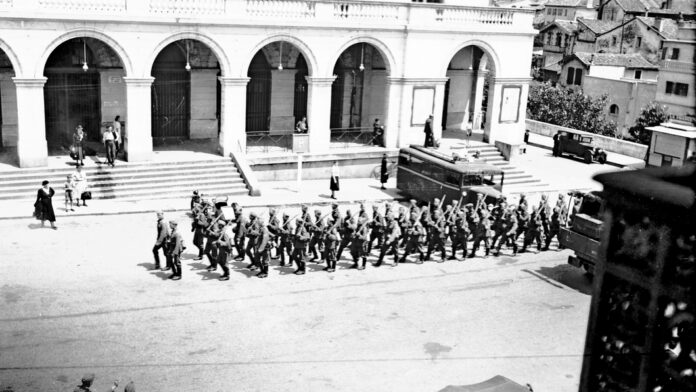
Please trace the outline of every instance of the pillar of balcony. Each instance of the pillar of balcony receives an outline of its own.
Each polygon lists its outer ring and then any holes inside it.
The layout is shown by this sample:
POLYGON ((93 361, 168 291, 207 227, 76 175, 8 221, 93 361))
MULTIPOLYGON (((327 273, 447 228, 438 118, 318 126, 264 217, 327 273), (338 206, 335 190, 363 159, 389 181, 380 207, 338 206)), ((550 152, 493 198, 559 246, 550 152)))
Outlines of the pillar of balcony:
POLYGON ((152 158, 153 147, 151 125, 151 86, 154 81, 153 77, 138 78, 128 77, 123 78, 126 85, 127 117, 128 123, 124 129, 123 139, 125 152, 127 161, 146 161, 152 158))
POLYGON ((328 77, 315 77, 307 76, 306 78, 308 85, 308 109, 307 114, 309 137, 309 149, 311 153, 326 152, 330 149, 330 125, 331 95, 332 85, 336 76, 328 77))
POLYGON ((221 127, 221 131, 219 137, 219 147, 221 155, 228 157, 231 152, 242 152, 246 150, 246 103, 247 85, 250 79, 247 77, 234 78, 230 77, 219 77, 221 89, 221 111, 220 115, 221 127))
POLYGON ((18 163, 21 168, 46 166, 48 154, 45 126, 44 105, 44 98, 43 87, 47 80, 45 77, 35 78, 21 78, 15 77, 13 80, 16 87, 17 105, 17 128, 18 133, 17 146, 18 163))

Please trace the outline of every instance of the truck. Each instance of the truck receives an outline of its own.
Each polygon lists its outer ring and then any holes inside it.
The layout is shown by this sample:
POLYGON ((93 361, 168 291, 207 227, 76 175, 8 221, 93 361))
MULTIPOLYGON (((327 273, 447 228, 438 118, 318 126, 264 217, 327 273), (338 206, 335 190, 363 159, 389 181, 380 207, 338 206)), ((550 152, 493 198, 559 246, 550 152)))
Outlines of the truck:
POLYGON ((595 267, 599 260, 599 255, 600 241, 603 223, 601 219, 602 209, 602 197, 600 192, 570 192, 571 199, 570 204, 572 211, 569 215, 569 221, 567 226, 560 229, 559 238, 559 242, 562 247, 575 251, 574 255, 569 256, 568 263, 576 267, 584 269, 588 275, 593 276, 595 267))

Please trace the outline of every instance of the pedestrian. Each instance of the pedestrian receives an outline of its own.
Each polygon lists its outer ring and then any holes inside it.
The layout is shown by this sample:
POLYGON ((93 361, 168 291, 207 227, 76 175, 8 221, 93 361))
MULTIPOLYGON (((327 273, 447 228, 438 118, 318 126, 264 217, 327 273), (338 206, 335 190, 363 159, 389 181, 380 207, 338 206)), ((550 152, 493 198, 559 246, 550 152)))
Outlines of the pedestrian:
POLYGON ((113 167, 115 166, 114 162, 115 158, 115 154, 116 148, 113 128, 110 124, 103 133, 102 136, 102 141, 105 147, 107 163, 113 167))
POLYGON ((66 176, 66 181, 64 184, 64 193, 65 211, 68 212, 68 203, 70 207, 69 211, 74 211, 73 204, 73 192, 75 188, 75 182, 71 174, 66 176))
POLYGON ((432 124, 433 120, 433 116, 431 113, 425 123, 424 131, 425 135, 424 147, 434 147, 433 130, 432 124))
POLYGON ((95 376, 93 373, 88 373, 83 376, 81 380, 81 385, 78 385, 74 390, 74 392, 91 392, 90 388, 94 380, 95 376))
POLYGON ((385 185, 388 180, 389 175, 388 171, 387 162, 387 154, 383 154, 381 162, 380 173, 380 178, 381 188, 382 190, 386 189, 385 185))
POLYGON ((304 219, 297 219, 296 226, 294 235, 293 252, 292 260, 297 264, 297 269, 294 273, 297 275, 301 275, 305 274, 306 247, 309 241, 310 235, 306 227, 305 228, 306 222, 304 219))
POLYGON ((296 125, 295 132, 299 134, 306 134, 308 131, 307 118, 305 117, 301 117, 303 118, 299 121, 298 121, 296 125))
POLYGON ((74 134, 73 135, 73 145, 75 153, 76 166, 84 166, 84 161, 83 163, 84 155, 84 143, 86 135, 84 133, 82 125, 78 125, 74 134))
POLYGON ((331 178, 330 182, 331 198, 336 200, 335 193, 336 192, 340 190, 339 181, 339 169, 337 163, 337 161, 334 161, 332 166, 331 169, 331 178))
POLYGON ((559 130, 553 137, 553 146, 552 155, 556 157, 561 155, 560 144, 560 138, 561 134, 559 130))
POLYGON ((523 138, 523 142, 526 144, 530 143, 529 142, 530 131, 529 130, 525 130, 524 136, 523 138))
POLYGON ((116 150, 115 155, 117 157, 123 145, 122 140, 122 126, 120 120, 120 115, 117 115, 114 120, 113 125, 113 134, 114 132, 116 150))
POLYGON ((185 249, 183 239, 177 230, 178 223, 173 220, 169 221, 170 233, 167 239, 166 251, 171 259, 171 263, 172 275, 168 278, 174 280, 179 280, 182 278, 181 255, 185 249))
POLYGON ((169 230, 167 225, 164 221, 164 215, 162 211, 157 211, 157 235, 155 244, 152 250, 154 258, 154 266, 153 270, 157 270, 160 269, 160 263, 159 250, 162 249, 167 259, 166 266, 166 270, 170 268, 170 263, 169 258, 165 249, 167 237, 169 236, 169 230))
POLYGON ((33 207, 35 207, 34 216, 41 221, 42 227, 45 225, 45 221, 48 220, 54 230, 58 228, 55 224, 56 219, 52 203, 52 198, 56 192, 49 185, 49 181, 45 180, 42 183, 42 187, 37 192, 37 197, 33 207))
POLYGON ((380 122, 379 118, 376 118, 373 124, 373 144, 378 146, 381 147, 385 147, 384 140, 384 126, 380 124, 380 122))
POLYGON ((79 208, 80 202, 82 200, 83 206, 87 206, 86 202, 87 190, 87 180, 86 173, 83 171, 81 166, 77 166, 75 171, 72 175, 75 185, 74 189, 75 189, 74 193, 77 199, 76 201, 79 208))

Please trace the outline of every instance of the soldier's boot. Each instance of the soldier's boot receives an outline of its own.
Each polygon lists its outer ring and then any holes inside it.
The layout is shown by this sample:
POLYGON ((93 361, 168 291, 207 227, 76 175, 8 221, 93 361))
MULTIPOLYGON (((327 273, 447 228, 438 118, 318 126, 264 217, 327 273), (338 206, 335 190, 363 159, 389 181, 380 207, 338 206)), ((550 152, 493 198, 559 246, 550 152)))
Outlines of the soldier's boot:
POLYGON ((489 256, 490 252, 490 247, 486 247, 485 249, 485 253, 484 258, 487 258, 489 256))
POLYGON ((353 264, 348 268, 353 269, 359 269, 359 263, 358 259, 354 257, 353 260, 353 264))
POLYGON ((468 258, 474 258, 477 250, 477 248, 472 248, 471 252, 468 254, 468 258))
POLYGON ((364 270, 366 267, 367 262, 367 258, 363 256, 362 259, 362 265, 357 269, 361 270, 364 270))
POLYGON ((513 252, 513 256, 516 256, 518 252, 518 247, 516 243, 516 242, 513 241, 512 246, 513 252))

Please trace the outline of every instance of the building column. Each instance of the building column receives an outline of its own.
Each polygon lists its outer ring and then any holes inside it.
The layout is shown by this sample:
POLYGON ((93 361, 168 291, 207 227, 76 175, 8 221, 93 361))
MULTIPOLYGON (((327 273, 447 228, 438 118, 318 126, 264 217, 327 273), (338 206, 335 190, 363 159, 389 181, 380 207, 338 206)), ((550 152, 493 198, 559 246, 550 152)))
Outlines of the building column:
POLYGON ((223 157, 227 157, 233 152, 246 152, 246 103, 247 85, 250 79, 247 77, 236 78, 226 77, 219 77, 221 85, 221 114, 220 112, 221 130, 219 136, 219 151, 223 157))
POLYGON ((327 77, 315 77, 307 76, 306 78, 308 85, 308 104, 307 117, 309 136, 309 149, 311 153, 326 152, 330 149, 330 127, 331 95, 332 85, 337 76, 327 77))
POLYGON ((43 88, 47 80, 45 77, 37 78, 19 78, 15 77, 13 80, 16 86, 17 106, 17 130, 18 134, 17 147, 18 163, 21 168, 46 166, 48 155, 45 124, 44 93, 43 88))
POLYGON ((499 140, 509 144, 522 144, 525 130, 526 110, 530 78, 496 78, 489 83, 488 100, 485 129, 483 138, 485 142, 492 144, 499 140))
POLYGON ((128 122, 124 128, 123 137, 126 160, 130 162, 141 161, 147 161, 151 159, 153 150, 151 123, 151 88, 154 78, 150 77, 142 78, 124 77, 123 79, 126 85, 127 117, 128 122))
POLYGON ((382 122, 385 127, 385 136, 384 134, 385 147, 390 148, 399 148, 408 145, 408 141, 401 135, 402 123, 401 115, 402 109, 404 82, 403 78, 387 77, 388 92, 386 95, 386 100, 387 114, 386 119, 382 122))
POLYGON ((442 116, 444 107, 445 93, 445 85, 447 81, 447 77, 433 82, 435 89, 435 99, 433 115, 433 136, 436 141, 442 139, 442 116))
POLYGON ((471 118, 466 121, 471 120, 473 130, 477 130, 481 129, 482 122, 484 113, 482 111, 483 95, 485 80, 487 75, 487 71, 478 71, 476 74, 474 93, 473 100, 473 107, 471 113, 471 118))

